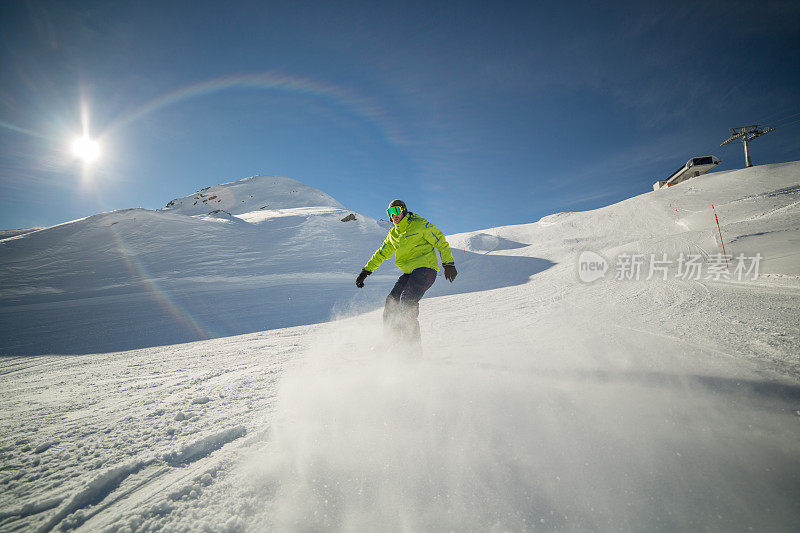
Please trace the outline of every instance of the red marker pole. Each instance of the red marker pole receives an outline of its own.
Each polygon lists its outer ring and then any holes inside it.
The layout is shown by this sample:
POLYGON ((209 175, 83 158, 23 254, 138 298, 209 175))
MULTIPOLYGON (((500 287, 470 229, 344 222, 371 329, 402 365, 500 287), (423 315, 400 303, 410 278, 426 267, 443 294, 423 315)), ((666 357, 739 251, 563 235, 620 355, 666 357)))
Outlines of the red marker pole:
POLYGON ((718 230, 725 260, 727 269, 729 266, 727 261, 727 257, 726 252, 724 246, 724 242, 722 238, 720 227, 717 215, 713 203, 712 205, 712 209, 714 212, 715 220, 718 227, 718 230))

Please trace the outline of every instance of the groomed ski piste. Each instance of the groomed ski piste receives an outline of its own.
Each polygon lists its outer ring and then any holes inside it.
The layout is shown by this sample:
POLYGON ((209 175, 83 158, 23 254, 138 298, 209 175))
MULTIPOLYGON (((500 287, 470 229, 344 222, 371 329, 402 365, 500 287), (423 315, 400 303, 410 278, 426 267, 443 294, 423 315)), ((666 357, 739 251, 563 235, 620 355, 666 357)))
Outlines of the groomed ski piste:
MULTIPOLYGON (((287 178, 260 176, 199 191, 158 211, 135 209, 102 214, 50 228, 15 232, 0 242, 0 530, 5 531, 732 531, 798 531, 800 512, 800 161, 711 174, 593 211, 551 215, 533 223, 448 236, 460 274, 452 286, 441 277, 420 305, 424 355, 416 360, 383 344, 380 307, 398 272, 387 261, 358 292, 353 278, 387 232, 386 224, 350 211, 326 194, 287 178), (720 234, 731 263, 722 269, 720 234)), ((431 220, 446 232, 447 220, 431 220)))

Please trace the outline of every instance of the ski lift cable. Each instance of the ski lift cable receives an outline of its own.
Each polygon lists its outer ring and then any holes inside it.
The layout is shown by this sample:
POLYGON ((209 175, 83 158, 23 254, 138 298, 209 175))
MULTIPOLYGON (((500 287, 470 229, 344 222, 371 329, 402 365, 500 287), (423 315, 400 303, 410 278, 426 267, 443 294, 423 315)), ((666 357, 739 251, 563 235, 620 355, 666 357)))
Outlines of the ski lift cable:
POLYGON ((797 116, 800 112, 796 112, 787 116, 784 114, 786 110, 783 110, 764 117, 761 119, 762 123, 772 122, 772 123, 783 120, 790 117, 797 116), (778 118, 772 119, 777 116, 778 118))
MULTIPOLYGON (((776 128, 784 128, 793 124, 800 122, 800 118, 798 118, 788 123, 787 123, 775 126, 773 127, 776 128)), ((799 114, 800 116, 800 113, 798 113, 799 114)))
POLYGON ((770 125, 777 127, 781 125, 780 123, 794 118, 798 116, 800 116, 800 112, 798 112, 793 114, 774 121, 770 121, 770 125))

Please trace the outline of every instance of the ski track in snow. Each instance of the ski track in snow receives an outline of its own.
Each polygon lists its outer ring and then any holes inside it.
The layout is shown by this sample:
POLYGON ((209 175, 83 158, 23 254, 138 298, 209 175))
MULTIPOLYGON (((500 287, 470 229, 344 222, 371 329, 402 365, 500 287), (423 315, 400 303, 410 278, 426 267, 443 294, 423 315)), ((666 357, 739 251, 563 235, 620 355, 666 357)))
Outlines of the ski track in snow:
MULTIPOLYGON (((552 215, 537 223, 452 236, 451 243, 468 251, 455 284, 436 283, 437 296, 424 299, 420 310, 425 353, 419 360, 384 345, 374 297, 341 305, 339 320, 189 343, 87 355, 0 358, 0 530, 171 531, 343 530, 432 531, 546 530, 569 531, 647 530, 794 531, 800 520, 800 270, 797 266, 800 164, 787 164, 711 175, 595 211, 552 215), (709 201, 714 200, 728 253, 765 254, 759 280, 666 279, 616 281, 612 267, 605 279, 587 285, 577 281, 576 260, 581 250, 592 249, 611 259, 618 253, 700 253, 706 260, 719 249, 709 201), (508 276, 510 281, 485 288, 473 268, 482 276, 508 276), (502 267, 527 265, 529 282, 502 267)), ((218 188, 176 202, 174 209, 194 209, 202 199, 263 203, 238 181, 234 196, 218 188)), ((391 277, 374 275, 367 281, 376 295, 391 284, 391 277)), ((328 212, 339 204, 311 190, 302 194, 324 200, 328 212)), ((282 218, 297 216, 288 203, 282 218)), ((281 197, 293 199, 296 184, 281 197)), ((277 218, 263 212, 252 220, 277 218)))
MULTIPOLYGON (((289 329, 275 335, 257 335, 229 350, 225 340, 112 354, 14 359, 9 381, 3 381, 3 413, 15 412, 14 418, 3 418, 3 495, 0 501, 0 528, 16 529, 18 521, 28 521, 45 531, 70 515, 69 524, 79 525, 97 505, 121 491, 136 494, 170 476, 171 470, 195 470, 194 463, 201 463, 198 477, 212 466, 206 459, 246 436, 246 426, 259 427, 275 399, 272 389, 289 354, 298 349, 299 334, 289 329), (39 515, 59 502, 55 515, 45 520, 39 515), (124 485, 138 475, 145 480, 133 480, 134 490, 124 485)), ((167 496, 176 490, 175 483, 186 480, 183 473, 160 489, 167 496)))

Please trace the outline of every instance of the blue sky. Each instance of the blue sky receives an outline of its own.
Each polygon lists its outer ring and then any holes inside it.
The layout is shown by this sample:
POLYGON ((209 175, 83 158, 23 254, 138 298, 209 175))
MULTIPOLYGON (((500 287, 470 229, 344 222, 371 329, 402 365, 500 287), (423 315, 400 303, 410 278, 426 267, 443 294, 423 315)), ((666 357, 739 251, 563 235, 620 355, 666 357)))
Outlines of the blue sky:
POLYGON ((751 144, 754 164, 800 160, 800 5, 796 2, 233 2, 106 2, 2 2, 0 17, 0 229, 50 225, 104 211, 133 207, 155 208, 207 186, 262 173, 290 176, 327 192, 351 209, 379 218, 390 200, 398 197, 449 234, 535 220, 550 213, 598 208, 646 191, 692 156, 712 154, 722 158, 721 170, 744 167, 741 143, 720 147, 731 127, 760 123, 778 128, 751 144), (88 167, 73 159, 68 147, 84 126, 102 143, 103 156, 88 167))

